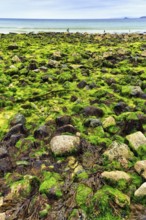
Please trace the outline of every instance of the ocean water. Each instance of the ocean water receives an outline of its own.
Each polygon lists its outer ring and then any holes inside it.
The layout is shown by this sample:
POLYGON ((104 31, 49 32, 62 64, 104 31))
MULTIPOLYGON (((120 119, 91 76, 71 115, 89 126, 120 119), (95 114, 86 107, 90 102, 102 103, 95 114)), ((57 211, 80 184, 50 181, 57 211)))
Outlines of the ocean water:
POLYGON ((142 33, 146 32, 146 18, 135 18, 131 19, 127 18, 129 19, 0 19, 0 33, 8 33, 13 32, 17 33, 42 32, 63 32, 67 31, 68 27, 70 32, 78 32, 85 33, 83 32, 94 33, 104 33, 104 31, 110 33, 131 33, 135 32, 142 33))

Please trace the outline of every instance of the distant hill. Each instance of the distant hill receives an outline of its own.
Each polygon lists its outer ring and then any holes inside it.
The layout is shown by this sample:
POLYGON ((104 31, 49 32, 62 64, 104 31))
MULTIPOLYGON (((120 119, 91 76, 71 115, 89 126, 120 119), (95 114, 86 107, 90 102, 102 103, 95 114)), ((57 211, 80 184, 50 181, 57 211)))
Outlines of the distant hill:
POLYGON ((140 19, 146 18, 146 16, 143 16, 139 18, 142 18, 140 19))

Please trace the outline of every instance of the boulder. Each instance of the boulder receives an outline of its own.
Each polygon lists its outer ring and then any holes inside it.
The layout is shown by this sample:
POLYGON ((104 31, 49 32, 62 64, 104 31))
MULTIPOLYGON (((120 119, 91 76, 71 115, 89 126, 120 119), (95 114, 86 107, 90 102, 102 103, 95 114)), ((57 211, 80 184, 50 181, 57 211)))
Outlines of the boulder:
POLYGON ((50 145, 52 152, 56 155, 62 155, 74 152, 74 151, 78 151, 79 149, 80 142, 80 138, 76 136, 66 135, 61 135, 53 137, 50 143, 50 145))
POLYGON ((132 153, 127 145, 123 143, 119 143, 115 141, 109 146, 110 149, 105 151, 104 154, 104 155, 108 156, 108 159, 112 161, 112 160, 116 159, 123 158, 129 159, 133 157, 133 153, 132 153))
POLYGON ((115 181, 118 181, 123 179, 124 180, 127 182, 129 182, 131 178, 126 172, 122 171, 114 171, 108 172, 106 171, 102 173, 101 176, 103 178, 115 181))
POLYGON ((14 63, 18 63, 22 61, 20 59, 16 54, 12 59, 12 60, 14 63))
POLYGON ((145 145, 146 145, 146 138, 142 132, 138 131, 139 132, 136 132, 132 134, 126 136, 126 138, 128 141, 131 147, 136 151, 138 150, 140 146, 145 145))
POLYGON ((137 197, 139 197, 146 196, 146 182, 144 183, 135 191, 134 195, 137 197))
POLYGON ((142 160, 144 161, 137 161, 134 166, 135 170, 144 178, 146 179, 146 160, 142 160))
POLYGON ((110 116, 106 118, 103 122, 103 128, 108 128, 108 127, 116 125, 116 121, 115 121, 114 117, 110 116))

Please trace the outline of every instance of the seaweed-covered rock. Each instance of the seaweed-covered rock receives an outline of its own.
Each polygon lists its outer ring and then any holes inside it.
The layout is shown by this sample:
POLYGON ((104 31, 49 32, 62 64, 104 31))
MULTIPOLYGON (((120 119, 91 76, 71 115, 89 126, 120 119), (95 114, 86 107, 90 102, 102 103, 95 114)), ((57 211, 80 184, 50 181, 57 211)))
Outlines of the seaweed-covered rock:
POLYGON ((146 179, 146 160, 142 160, 144 161, 137 161, 134 166, 135 170, 144 178, 146 179))
POLYGON ((101 177, 107 179, 115 181, 123 180, 122 179, 128 182, 129 182, 131 178, 130 175, 129 176, 126 172, 122 171, 116 171, 118 170, 114 171, 109 171, 111 172, 104 171, 101 175, 101 177))
POLYGON ((116 121, 115 121, 114 117, 110 116, 104 120, 103 123, 103 128, 107 128, 111 126, 116 125, 116 121))
POLYGON ((53 137, 50 143, 50 145, 52 152, 56 155, 62 155, 75 152, 79 150, 80 142, 80 138, 76 136, 64 135, 61 135, 53 137))
POLYGON ((139 132, 136 132, 132 134, 126 136, 126 138, 128 141, 131 147, 136 151, 138 151, 139 147, 143 146, 141 145, 146 145, 146 138, 142 132, 138 131, 139 132))
POLYGON ((101 121, 99 120, 101 119, 96 119, 92 118, 94 119, 90 118, 88 119, 84 122, 84 126, 89 127, 93 127, 94 128, 102 125, 101 121))

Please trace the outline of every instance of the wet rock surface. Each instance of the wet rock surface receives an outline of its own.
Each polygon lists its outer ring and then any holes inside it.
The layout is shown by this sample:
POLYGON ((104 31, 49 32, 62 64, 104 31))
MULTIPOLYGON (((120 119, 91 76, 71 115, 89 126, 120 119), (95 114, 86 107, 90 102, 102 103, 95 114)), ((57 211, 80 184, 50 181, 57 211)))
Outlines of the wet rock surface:
POLYGON ((9 34, 0 34, 1 49, 0 54, 0 219, 17 220, 39 220, 43 219, 50 220, 93 220, 97 219, 104 220, 141 220, 146 218, 146 188, 145 184, 146 136, 146 102, 145 98, 146 90, 146 42, 146 34, 111 34, 65 33, 49 33, 9 34))

